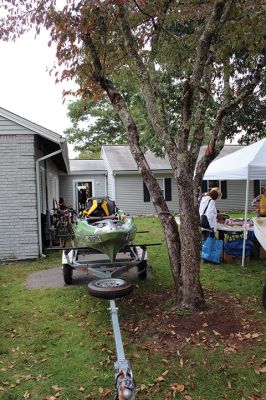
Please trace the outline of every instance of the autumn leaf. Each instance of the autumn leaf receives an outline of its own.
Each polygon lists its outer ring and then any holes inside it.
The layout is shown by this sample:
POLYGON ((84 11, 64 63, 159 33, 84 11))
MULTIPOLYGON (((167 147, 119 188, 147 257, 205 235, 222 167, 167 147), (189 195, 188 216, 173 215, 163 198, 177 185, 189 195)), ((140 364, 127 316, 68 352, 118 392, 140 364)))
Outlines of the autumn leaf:
POLYGON ((30 398, 30 394, 28 390, 24 393, 23 398, 25 399, 29 399, 30 398))
POLYGON ((266 373, 266 366, 263 367, 255 369, 256 374, 259 375, 263 373, 266 373))
POLYGON ((180 393, 181 393, 185 390, 185 386, 183 384, 179 384, 174 382, 175 383, 171 383, 170 385, 172 389, 180 393))
POLYGON ((112 391, 110 389, 106 388, 104 389, 102 389, 101 394, 102 397, 106 397, 110 395, 112 391))
POLYGON ((54 385, 53 384, 52 389, 57 392, 63 389, 64 388, 57 386, 59 385, 54 385))
POLYGON ((163 376, 160 376, 156 378, 155 381, 157 382, 161 382, 165 380, 163 376))

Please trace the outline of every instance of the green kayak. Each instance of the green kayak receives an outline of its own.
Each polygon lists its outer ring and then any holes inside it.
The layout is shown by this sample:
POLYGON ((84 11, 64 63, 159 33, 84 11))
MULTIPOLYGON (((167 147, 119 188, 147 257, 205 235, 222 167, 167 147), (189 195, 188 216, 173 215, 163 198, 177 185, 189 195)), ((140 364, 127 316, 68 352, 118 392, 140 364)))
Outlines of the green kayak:
POLYGON ((75 247, 88 247, 99 251, 107 255, 112 263, 116 258, 117 253, 133 240, 136 234, 136 226, 132 217, 124 215, 123 216, 121 210, 116 218, 112 218, 106 217, 98 221, 91 223, 87 218, 78 218, 74 226, 75 236, 74 241, 75 247))

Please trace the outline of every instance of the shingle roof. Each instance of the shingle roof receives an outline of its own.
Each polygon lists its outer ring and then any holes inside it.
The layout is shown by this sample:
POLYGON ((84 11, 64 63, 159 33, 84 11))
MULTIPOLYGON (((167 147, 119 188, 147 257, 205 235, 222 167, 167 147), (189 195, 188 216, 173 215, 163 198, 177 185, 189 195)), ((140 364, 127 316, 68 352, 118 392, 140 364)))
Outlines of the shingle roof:
MULTIPOLYGON (((122 171, 137 171, 138 169, 134 159, 130 151, 129 146, 125 145, 104 145, 103 148, 112 170, 117 172, 122 171)), ((172 170, 167 156, 164 158, 157 157, 155 154, 148 150, 145 154, 148 163, 150 167, 153 171, 160 170, 172 170)), ((243 146, 235 145, 225 145, 225 146, 217 158, 217 159, 225 156, 240 149, 243 146)), ((204 153, 206 146, 202 146, 200 152, 199 158, 201 158, 204 153)))
MULTIPOLYGON (((113 171, 137 171, 138 169, 134 159, 130 151, 129 146, 125 145, 104 145, 103 150, 105 153, 111 167, 113 171)), ((147 151, 145 154, 147 161, 150 166, 152 170, 170 170, 171 168, 167 157, 165 158, 156 157, 151 151, 147 151)))
POLYGON ((106 168, 105 164, 103 160, 96 159, 92 159, 86 160, 88 159, 82 159, 78 160, 72 159, 74 160, 70 160, 70 173, 76 173, 80 172, 82 173, 90 171, 96 172, 101 172, 105 173, 106 172, 106 168))

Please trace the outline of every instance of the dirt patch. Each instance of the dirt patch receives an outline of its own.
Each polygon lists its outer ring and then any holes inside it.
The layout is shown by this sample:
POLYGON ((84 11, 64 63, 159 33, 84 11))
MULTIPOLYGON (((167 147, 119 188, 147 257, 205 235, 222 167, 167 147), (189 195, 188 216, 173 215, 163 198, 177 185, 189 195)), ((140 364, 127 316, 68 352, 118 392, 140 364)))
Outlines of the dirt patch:
POLYGON ((134 296, 134 299, 130 300, 139 309, 145 310, 144 315, 140 317, 133 312, 128 314, 127 318, 122 318, 122 327, 134 337, 133 342, 138 338, 141 339, 141 347, 154 352, 162 351, 168 353, 176 353, 186 344, 201 346, 206 349, 215 349, 222 345, 225 353, 234 353, 241 350, 242 347, 261 340, 263 335, 260 324, 252 319, 252 313, 246 309, 238 298, 222 292, 205 291, 206 305, 206 310, 192 313, 180 313, 169 299, 174 299, 174 291, 167 290, 163 292, 151 292, 145 293, 145 296, 134 296))

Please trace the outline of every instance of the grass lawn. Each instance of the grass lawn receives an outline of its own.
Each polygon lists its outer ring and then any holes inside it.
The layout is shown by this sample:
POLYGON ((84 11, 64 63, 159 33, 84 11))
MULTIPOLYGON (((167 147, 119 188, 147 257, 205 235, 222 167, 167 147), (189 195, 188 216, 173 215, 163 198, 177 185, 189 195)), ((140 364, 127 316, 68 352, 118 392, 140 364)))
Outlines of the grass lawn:
MULTIPOLYGON (((138 400, 161 400, 174 398, 188 400, 258 400, 266 399, 266 313, 261 304, 262 287, 266 279, 266 261, 254 262, 245 268, 235 265, 202 265, 201 276, 207 304, 206 310, 192 314, 175 309, 173 284, 161 227, 157 218, 136 218, 139 230, 150 230, 148 234, 139 234, 136 242, 163 242, 162 247, 149 247, 148 252, 153 276, 152 280, 136 282, 133 294, 117 301, 126 356, 131 360, 138 389, 138 400)), ((31 399, 38 400, 87 400, 112 399, 114 394, 114 374, 113 363, 115 359, 114 343, 107 302, 89 296, 85 286, 35 290, 26 288, 25 281, 32 272, 60 265, 60 255, 56 254, 37 262, 0 266, 0 296, 1 300, 0 337, 0 399, 7 400, 31 399)))

